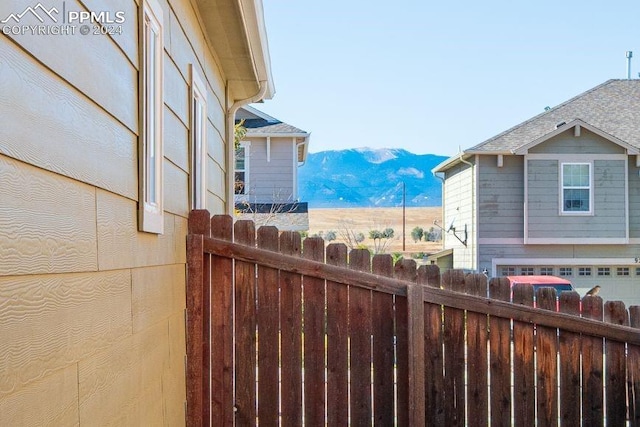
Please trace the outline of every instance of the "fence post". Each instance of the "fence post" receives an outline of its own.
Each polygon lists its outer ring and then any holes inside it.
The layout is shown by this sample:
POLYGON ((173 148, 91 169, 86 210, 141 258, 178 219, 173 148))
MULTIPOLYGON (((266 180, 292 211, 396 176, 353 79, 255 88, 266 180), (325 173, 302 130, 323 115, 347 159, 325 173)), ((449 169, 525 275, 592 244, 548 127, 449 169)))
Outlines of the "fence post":
POLYGON ((416 283, 416 266, 413 260, 403 261, 403 267, 407 270, 413 270, 412 275, 412 283, 407 285, 408 337, 408 346, 409 362, 408 371, 409 381, 408 386, 409 408, 409 425, 414 426, 425 426, 425 375, 424 371, 425 363, 424 326, 424 309, 423 286, 421 283, 416 283))
POLYGON ((207 274, 209 258, 204 256, 203 245, 203 236, 209 237, 210 231, 210 216, 207 210, 194 210, 189 214, 187 245, 186 315, 186 344, 187 364, 186 369, 187 425, 192 426, 210 425, 209 396, 209 359, 206 350, 209 346, 209 322, 208 317, 209 303, 209 289, 208 284, 209 278, 207 274))

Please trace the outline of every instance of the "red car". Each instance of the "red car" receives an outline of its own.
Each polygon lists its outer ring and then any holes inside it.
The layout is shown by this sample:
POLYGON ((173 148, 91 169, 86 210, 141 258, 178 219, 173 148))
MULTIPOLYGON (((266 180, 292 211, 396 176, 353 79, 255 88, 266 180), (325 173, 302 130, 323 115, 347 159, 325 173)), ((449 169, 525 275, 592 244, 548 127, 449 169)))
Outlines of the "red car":
MULTIPOLYGON (((560 298, 560 293, 566 291, 575 291, 570 281, 559 277, 548 275, 526 275, 524 276, 505 276, 509 279, 511 288, 517 284, 530 284, 533 286, 534 294, 534 307, 536 306, 535 297, 537 289, 543 287, 550 287, 556 289, 556 298, 560 298)), ((555 310, 559 310, 558 305, 555 310)))

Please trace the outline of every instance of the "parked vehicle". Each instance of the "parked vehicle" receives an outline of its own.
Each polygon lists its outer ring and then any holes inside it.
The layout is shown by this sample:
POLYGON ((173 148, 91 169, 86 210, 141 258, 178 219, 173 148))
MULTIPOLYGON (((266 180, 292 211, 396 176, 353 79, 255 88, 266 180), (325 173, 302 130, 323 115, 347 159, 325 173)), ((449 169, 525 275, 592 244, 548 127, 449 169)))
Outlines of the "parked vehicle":
POLYGON ((524 276, 507 276, 508 279, 512 288, 516 284, 531 284, 534 289, 534 293, 538 288, 545 287, 551 287, 555 289, 558 296, 559 296, 560 292, 567 291, 573 291, 574 289, 570 281, 559 277, 548 275, 526 275, 524 276))

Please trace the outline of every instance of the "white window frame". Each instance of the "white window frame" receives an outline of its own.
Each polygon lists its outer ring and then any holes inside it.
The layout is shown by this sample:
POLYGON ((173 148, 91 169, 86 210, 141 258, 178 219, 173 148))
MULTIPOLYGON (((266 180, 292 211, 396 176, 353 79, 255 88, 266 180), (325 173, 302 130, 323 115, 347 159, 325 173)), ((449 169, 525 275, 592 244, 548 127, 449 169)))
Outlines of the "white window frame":
POLYGON ((570 216, 574 215, 578 216, 591 215, 593 214, 593 166, 592 162, 562 162, 560 165, 560 180, 559 184, 560 188, 559 194, 560 204, 560 214, 570 216), (589 204, 587 211, 583 211, 565 210, 565 199, 564 194, 565 190, 573 190, 571 189, 588 190, 589 204), (564 173, 565 166, 584 166, 588 166, 589 178, 589 183, 587 187, 583 186, 564 186, 564 173))
POLYGON ((163 12, 159 3, 155 0, 142 0, 139 26, 140 32, 139 108, 140 116, 139 153, 139 230, 151 233, 162 234, 164 230, 163 205, 163 59, 164 52, 163 39, 163 12))
POLYGON ((234 184, 234 195, 240 197, 247 196, 249 191, 249 182, 250 184, 249 173, 250 166, 249 162, 250 154, 250 149, 251 143, 248 141, 241 141, 239 148, 242 148, 244 151, 244 169, 239 171, 234 163, 234 183, 235 181, 235 173, 240 171, 244 172, 244 187, 242 193, 236 193, 234 184))
POLYGON ((205 82, 200 76, 194 64, 190 64, 191 84, 190 123, 190 185, 191 205, 192 209, 206 209, 206 169, 207 149, 206 140, 207 118, 207 92, 205 82))

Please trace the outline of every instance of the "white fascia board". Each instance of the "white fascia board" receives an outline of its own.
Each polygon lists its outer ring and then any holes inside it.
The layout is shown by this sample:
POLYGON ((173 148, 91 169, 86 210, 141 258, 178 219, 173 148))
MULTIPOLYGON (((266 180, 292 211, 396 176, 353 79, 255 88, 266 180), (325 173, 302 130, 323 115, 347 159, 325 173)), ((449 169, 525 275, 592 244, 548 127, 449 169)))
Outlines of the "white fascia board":
POLYGON ((264 15, 262 0, 239 0, 240 7, 243 18, 256 75, 259 81, 266 82, 268 87, 262 99, 272 99, 275 93, 275 87, 272 74, 269 48, 264 15))
POLYGON ((629 244, 629 239, 625 237, 617 238, 533 238, 529 237, 525 239, 525 245, 533 245, 537 244, 552 245, 570 245, 577 244, 592 245, 615 244, 629 244))
POLYGON ((278 123, 281 121, 267 114, 260 110, 249 105, 246 105, 239 108, 246 111, 252 114, 261 119, 265 120, 270 123, 278 123))

